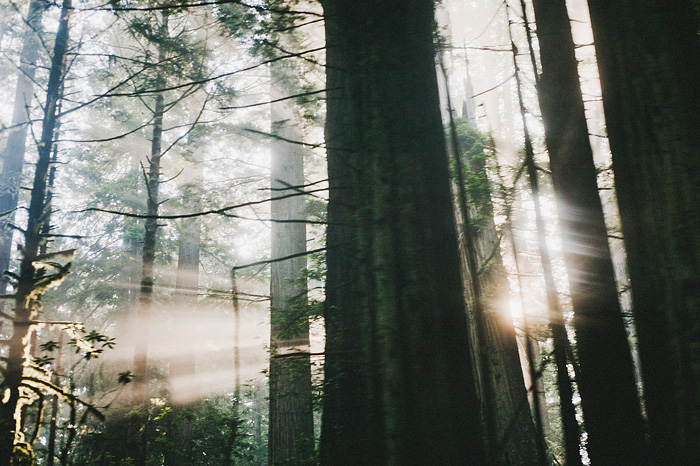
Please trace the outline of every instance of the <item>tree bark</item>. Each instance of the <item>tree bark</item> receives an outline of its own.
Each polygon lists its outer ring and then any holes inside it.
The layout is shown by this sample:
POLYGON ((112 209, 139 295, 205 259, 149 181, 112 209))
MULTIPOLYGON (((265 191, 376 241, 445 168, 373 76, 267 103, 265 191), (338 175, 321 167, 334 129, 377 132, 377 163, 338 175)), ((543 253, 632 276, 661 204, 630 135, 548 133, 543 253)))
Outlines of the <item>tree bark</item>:
POLYGON ((700 197, 700 85, 697 80, 700 70, 700 44, 697 37, 698 21, 690 1, 680 0, 668 3, 620 0, 612 1, 588 0, 600 74, 604 108, 610 144, 631 285, 633 310, 637 328, 646 407, 653 453, 651 463, 661 465, 700 464, 700 423, 700 280, 700 197))
POLYGON ((463 298, 460 267, 434 61, 432 0, 372 2, 323 1, 327 28, 328 118, 326 135, 329 164, 330 197, 328 234, 327 333, 326 373, 329 379, 325 409, 336 409, 323 440, 321 463, 329 465, 349 464, 406 465, 443 464, 487 464, 463 298), (344 364, 358 372, 349 378, 333 378, 344 364), (349 431, 352 450, 344 457, 337 453, 348 450, 338 432, 349 431), (351 241, 347 246, 337 241, 344 236, 351 241), (337 405, 356 402, 343 411, 337 405), (354 334, 359 335, 359 341, 345 340, 354 334), (349 291, 357 293, 357 297, 346 298, 349 291), (348 322, 346 312, 357 319, 348 322), (331 267, 346 266, 331 273, 331 267))

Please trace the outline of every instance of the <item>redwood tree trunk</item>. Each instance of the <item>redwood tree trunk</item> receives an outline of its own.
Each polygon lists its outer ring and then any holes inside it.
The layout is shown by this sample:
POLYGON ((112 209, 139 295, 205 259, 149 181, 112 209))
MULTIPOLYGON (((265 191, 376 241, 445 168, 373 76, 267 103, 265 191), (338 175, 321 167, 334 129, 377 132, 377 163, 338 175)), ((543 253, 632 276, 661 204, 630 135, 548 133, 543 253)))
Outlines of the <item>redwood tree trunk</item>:
POLYGON ((335 412, 322 445, 322 464, 424 465, 429 464, 487 464, 469 341, 443 131, 440 116, 433 44, 433 1, 425 0, 373 2, 367 1, 328 0, 323 2, 327 28, 328 117, 327 137, 330 188, 328 268, 341 266, 347 269, 329 272, 327 303, 327 339, 326 368, 331 370, 325 409, 337 409, 341 403, 357 403, 335 412), (340 457, 343 438, 337 434, 347 428, 357 448, 340 457), (332 379, 342 364, 358 371, 359 376, 332 379), (357 316, 354 322, 339 314, 346 312, 357 316), (348 246, 336 242, 343 236, 351 240, 348 246), (356 298, 345 299, 348 291, 359 292, 356 298), (359 342, 342 340, 359 334, 359 342), (351 233, 340 234, 337 229, 350 229, 351 233), (345 399, 344 386, 353 398, 345 399))
POLYGON ((697 37, 697 21, 692 2, 685 0, 669 2, 614 0, 588 0, 600 74, 605 114, 610 143, 632 292, 633 310, 637 327, 645 398, 653 456, 649 463, 661 465, 700 464, 700 350, 700 216, 700 81, 700 44, 697 37))

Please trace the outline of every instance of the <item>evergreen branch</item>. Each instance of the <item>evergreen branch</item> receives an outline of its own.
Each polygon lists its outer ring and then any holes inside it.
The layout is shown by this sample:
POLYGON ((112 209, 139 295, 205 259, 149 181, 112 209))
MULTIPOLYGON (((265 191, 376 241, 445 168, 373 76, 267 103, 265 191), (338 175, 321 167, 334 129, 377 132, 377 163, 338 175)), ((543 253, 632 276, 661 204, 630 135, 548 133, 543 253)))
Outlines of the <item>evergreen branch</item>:
POLYGON ((57 118, 61 118, 68 114, 90 105, 99 100, 112 96, 111 92, 130 82, 144 72, 163 63, 171 60, 172 59, 167 59, 160 62, 151 64, 133 73, 129 76, 109 89, 107 92, 96 96, 92 99, 88 101, 64 111, 60 112, 57 116, 57 118))
POLYGON ((137 11, 141 12, 154 11, 160 11, 174 9, 199 7, 206 6, 218 6, 228 4, 233 4, 258 11, 271 13, 308 16, 315 16, 320 18, 324 18, 324 14, 308 11, 303 11, 288 9, 267 7, 260 5, 255 5, 244 2, 240 0, 215 0, 213 1, 203 1, 188 3, 174 3, 150 7, 108 7, 86 8, 84 9, 72 8, 77 11, 111 11, 118 12, 137 11))
POLYGON ((0 218, 8 216, 20 209, 21 208, 17 207, 0 213, 0 218))
POLYGON ((317 52, 325 49, 325 46, 273 58, 261 62, 241 69, 190 82, 156 89, 151 89, 128 93, 109 93, 103 94, 103 97, 132 97, 141 95, 159 93, 167 91, 176 90, 185 87, 201 84, 205 84, 226 77, 253 70, 266 65, 272 63, 289 58, 301 57, 306 54, 317 52))

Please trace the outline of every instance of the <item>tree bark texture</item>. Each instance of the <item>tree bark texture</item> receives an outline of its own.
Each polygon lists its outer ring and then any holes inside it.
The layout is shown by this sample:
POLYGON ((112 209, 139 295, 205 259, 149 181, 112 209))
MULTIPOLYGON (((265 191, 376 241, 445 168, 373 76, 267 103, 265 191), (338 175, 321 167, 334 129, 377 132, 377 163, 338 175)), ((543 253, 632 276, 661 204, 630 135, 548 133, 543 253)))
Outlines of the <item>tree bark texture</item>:
POLYGON ((24 364, 28 354, 27 350, 33 329, 32 322, 37 319, 40 308, 39 298, 42 291, 37 286, 39 278, 35 264, 42 240, 41 228, 45 217, 51 213, 46 203, 47 185, 60 91, 65 71, 65 58, 69 37, 69 21, 72 10, 71 0, 64 0, 51 63, 41 136, 38 147, 39 156, 36 166, 30 200, 27 225, 24 235, 23 251, 16 291, 12 335, 7 343, 8 351, 2 372, 3 378, 2 385, 3 401, 0 405, 0 464, 11 464, 14 446, 23 441, 20 414, 23 402, 22 392, 25 382, 24 364))
POLYGON ((588 0, 596 48, 606 118, 632 291, 633 310, 637 328, 645 398, 654 465, 681 465, 700 464, 700 330, 700 168, 700 65, 700 44, 697 37, 697 19, 691 2, 686 0, 667 2, 617 0, 613 1, 588 0))
POLYGON ((565 0, 550 1, 534 0, 542 67, 539 94, 552 175, 553 186, 557 196, 563 248, 569 278, 577 342, 577 351, 580 370, 577 377, 588 440, 587 445, 589 455, 593 464, 642 464, 647 456, 645 446, 644 432, 631 355, 619 300, 601 201, 598 193, 597 176, 590 144, 581 93, 574 45, 565 0))
MULTIPOLYGON (((306 278, 300 274, 306 266, 306 257, 301 256, 271 263, 271 303, 270 416, 268 447, 269 464, 276 465, 290 460, 296 464, 306 464, 313 454, 314 446, 313 415, 309 344, 309 326, 307 308, 307 291, 306 278)), ((281 138, 272 142, 271 183, 272 197, 292 196, 271 202, 272 234, 272 259, 306 252, 305 207, 305 195, 300 195, 304 184, 303 161, 303 147, 290 141, 302 141, 302 135, 299 118, 296 110, 289 101, 271 103, 272 133, 281 138)), ((293 77, 280 65, 272 69, 271 97, 273 101, 284 96, 286 87, 284 81, 293 77)))
POLYGON ((444 138, 440 115, 433 43, 433 1, 425 0, 375 2, 323 1, 326 19, 328 111, 326 134, 328 153, 330 194, 328 236, 326 395, 320 462, 325 465, 375 464, 380 465, 487 464, 471 357, 444 138))

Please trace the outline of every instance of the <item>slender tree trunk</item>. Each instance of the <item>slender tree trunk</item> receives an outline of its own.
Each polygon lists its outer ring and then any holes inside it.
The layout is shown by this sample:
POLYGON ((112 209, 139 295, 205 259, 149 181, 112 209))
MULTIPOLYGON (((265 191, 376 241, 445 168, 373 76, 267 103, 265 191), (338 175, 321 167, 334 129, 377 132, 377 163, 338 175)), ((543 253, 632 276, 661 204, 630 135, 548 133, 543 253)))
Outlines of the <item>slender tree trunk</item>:
POLYGON ((588 0, 596 48, 607 128, 610 144, 631 285, 633 310, 637 329, 646 409, 653 452, 651 463, 663 466, 700 464, 700 350, 700 267, 700 152, 700 85, 696 77, 700 75, 700 44, 697 37, 698 21, 690 1, 661 2, 616 0, 612 1, 588 0))
POLYGON ((573 401, 573 388, 568 373, 568 365, 567 350, 570 345, 567 333, 564 317, 559 300, 553 274, 549 249, 546 238, 547 234, 541 207, 538 176, 531 136, 530 136, 522 94, 522 88, 520 72, 517 60, 517 50, 509 29, 516 83, 516 87, 523 126, 525 147, 525 156, 524 165, 533 199, 538 241, 545 285, 549 318, 549 324, 553 340, 553 350, 556 369, 560 409, 564 434, 565 449, 568 466, 577 466, 581 464, 580 450, 580 434, 573 401))
POLYGON ((38 148, 39 156, 36 166, 28 213, 27 227, 24 233, 23 255, 20 266, 18 283, 16 285, 15 304, 12 335, 7 343, 8 351, 3 372, 3 381, 0 387, 4 394, 4 402, 0 404, 0 464, 10 464, 15 443, 22 441, 20 412, 22 404, 21 391, 24 376, 25 350, 33 330, 32 323, 38 316, 40 306, 39 302, 41 290, 36 287, 37 270, 35 264, 42 239, 41 229, 45 216, 50 213, 46 202, 47 180, 49 171, 60 90, 65 70, 65 56, 68 45, 69 31, 69 22, 72 6, 71 0, 64 0, 52 58, 40 143, 38 148))
MULTIPOLYGON (((9 133, 8 141, 2 154, 2 163, 0 171, 0 213, 9 213, 0 218, 0 270, 4 271, 9 269, 12 246, 13 229, 6 227, 14 221, 14 213, 10 213, 17 208, 21 177, 24 161, 25 150, 30 118, 29 113, 32 100, 33 84, 36 69, 35 64, 39 55, 39 36, 43 13, 47 7, 47 2, 43 0, 32 0, 29 5, 27 20, 27 30, 24 35, 24 40, 20 58, 20 63, 11 124, 13 128, 9 133)), ((6 278, 1 278, 0 283, 0 294, 5 293, 7 284, 6 278)), ((4 301, 0 301, 0 310, 4 305, 4 301)))
POLYGON ((326 317, 335 324, 327 327, 327 338, 337 343, 327 345, 326 364, 332 366, 350 358, 360 373, 360 389, 351 387, 347 395, 359 394, 359 399, 344 399, 340 384, 326 386, 331 410, 341 403, 363 403, 345 408, 360 412, 345 419, 341 410, 334 413, 336 433, 349 426, 353 435, 359 418, 366 422, 358 436, 369 440, 343 458, 337 454, 344 448, 330 443, 322 464, 424 465, 429 464, 487 464, 473 368, 460 273, 460 267, 434 61, 432 0, 372 2, 323 1, 327 28, 328 118, 327 136, 330 192, 328 239, 329 276, 326 317), (345 330, 334 325, 342 321, 337 312, 358 312, 358 318, 346 330, 357 328, 362 340, 344 344, 356 353, 339 354, 345 330), (359 273, 349 276, 336 269, 331 283, 331 267, 342 266, 347 252, 358 255, 352 259, 359 273), (349 249, 337 243, 340 228, 351 229, 349 249), (349 290, 359 291, 359 298, 343 302, 333 300, 349 290), (333 179, 344 170, 348 178, 333 179), (345 195, 340 198, 335 191, 339 187, 345 195), (359 301, 358 309, 347 308, 359 301))
POLYGON ((586 121, 569 18, 564 0, 546 2, 534 0, 543 72, 540 81, 540 99, 554 189, 558 199, 558 208, 564 254, 569 277, 580 370, 577 377, 588 440, 588 451, 593 464, 634 465, 643 464, 648 457, 645 450, 644 431, 630 351, 618 297, 613 265, 608 244, 606 227, 596 179, 596 174, 586 121))
MULTIPOLYGON (((140 420, 137 424, 138 432, 132 433, 135 443, 131 448, 135 455, 137 466, 143 466, 146 461, 146 443, 143 430, 147 417, 149 405, 147 372, 148 368, 148 342, 151 323, 151 309, 153 297, 154 275, 154 263, 156 246, 157 232, 159 225, 157 216, 159 211, 159 192, 162 152, 163 119, 165 106, 165 98, 163 93, 156 93, 153 114, 153 126, 148 174, 146 179, 147 189, 147 203, 144 242, 142 252, 142 264, 138 311, 137 316, 137 337, 136 341, 133 368, 134 380, 132 390, 132 401, 141 409, 140 420)), ((156 89, 162 89, 165 85, 165 79, 162 71, 158 71, 158 76, 156 80, 156 89)), ((167 34, 168 28, 168 16, 163 13, 160 28, 163 35, 167 34)), ((159 51, 158 62, 162 63, 165 59, 166 55, 164 48, 160 47, 159 51)))
MULTIPOLYGON (((274 262, 271 266, 271 330, 270 387, 270 424, 268 450, 269 464, 274 465, 292 460, 301 464, 309 459, 313 453, 314 444, 309 343, 309 327, 306 309, 306 279, 300 273, 306 265, 306 258, 301 256, 283 261, 274 262)), ((287 140, 278 139, 272 143, 271 184, 273 198, 298 193, 304 183, 303 164, 303 147, 288 141, 302 141, 299 119, 289 101, 271 103, 272 133, 287 140)), ((306 250, 306 236, 304 220, 305 196, 299 195, 272 201, 272 259, 302 253, 306 250)), ((290 77, 279 67, 272 70, 272 100, 283 97, 285 87, 283 81, 290 77)))

